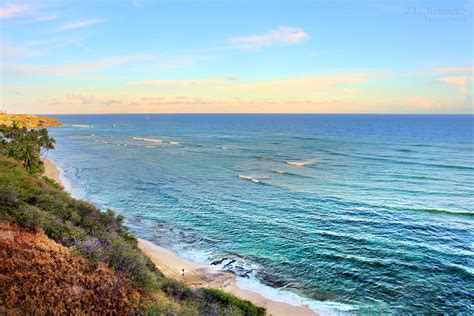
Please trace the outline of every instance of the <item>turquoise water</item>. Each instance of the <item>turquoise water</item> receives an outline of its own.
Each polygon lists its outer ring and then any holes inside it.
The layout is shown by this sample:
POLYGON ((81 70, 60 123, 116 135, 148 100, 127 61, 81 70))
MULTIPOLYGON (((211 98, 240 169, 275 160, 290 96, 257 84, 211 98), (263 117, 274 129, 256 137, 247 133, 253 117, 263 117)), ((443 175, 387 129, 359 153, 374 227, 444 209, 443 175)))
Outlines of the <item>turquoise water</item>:
POLYGON ((66 124, 79 124, 49 129, 57 141, 57 149, 48 154, 62 170, 75 195, 87 199, 102 208, 112 208, 126 217, 127 223, 137 235, 173 249, 185 257, 214 264, 237 273, 244 284, 258 287, 274 296, 276 292, 263 285, 281 289, 278 294, 290 299, 293 293, 312 302, 314 308, 329 314, 345 310, 351 313, 474 313, 474 116, 324 115, 148 115, 141 115, 57 116, 66 124), (163 143, 135 140, 131 137, 163 139, 163 143), (305 162, 303 168, 287 162, 305 162))

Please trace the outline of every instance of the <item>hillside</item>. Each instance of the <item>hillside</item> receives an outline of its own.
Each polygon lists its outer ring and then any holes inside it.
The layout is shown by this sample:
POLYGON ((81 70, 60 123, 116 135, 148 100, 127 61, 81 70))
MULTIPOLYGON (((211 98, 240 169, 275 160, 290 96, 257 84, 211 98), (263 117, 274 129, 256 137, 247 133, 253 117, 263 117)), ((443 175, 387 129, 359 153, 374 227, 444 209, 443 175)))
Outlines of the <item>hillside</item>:
POLYGON ((0 111, 0 125, 11 126, 15 123, 20 127, 33 128, 39 128, 53 126, 61 126, 62 124, 57 119, 44 116, 38 116, 30 114, 9 114, 0 111))
POLYGON ((0 296, 3 303, 3 309, 0 313, 29 314, 42 314, 51 313, 55 314, 102 313, 117 313, 124 310, 137 309, 141 295, 137 290, 130 286, 130 281, 126 278, 117 274, 104 264, 93 266, 89 265, 84 257, 75 255, 72 250, 57 243, 49 238, 42 232, 33 232, 21 229, 16 225, 0 223, 0 282, 3 292, 0 296))
POLYGON ((116 215, 112 210, 101 211, 91 204, 71 197, 58 183, 41 175, 43 168, 39 168, 37 159, 31 159, 31 155, 39 152, 47 146, 52 149, 54 141, 48 137, 46 130, 32 130, 2 127, 0 131, 0 288, 0 314, 71 314, 106 314, 183 315, 265 315, 265 309, 218 290, 210 289, 192 289, 182 282, 165 277, 137 246, 137 240, 123 224, 124 218, 116 215), (18 154, 28 151, 28 155, 18 154))

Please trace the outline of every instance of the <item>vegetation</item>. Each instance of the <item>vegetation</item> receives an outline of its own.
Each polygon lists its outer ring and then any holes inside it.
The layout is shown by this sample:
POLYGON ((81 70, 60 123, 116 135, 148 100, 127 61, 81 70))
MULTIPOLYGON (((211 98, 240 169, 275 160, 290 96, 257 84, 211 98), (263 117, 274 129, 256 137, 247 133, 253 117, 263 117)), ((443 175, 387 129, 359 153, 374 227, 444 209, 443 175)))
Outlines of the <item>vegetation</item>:
POLYGON ((55 140, 49 137, 46 129, 28 129, 24 127, 20 128, 16 123, 11 126, 0 125, 0 154, 11 157, 21 162, 24 168, 31 173, 41 173, 45 170, 41 158, 45 152, 54 148, 55 140))
POLYGON ((11 126, 15 124, 20 127, 33 128, 38 128, 52 126, 58 126, 63 125, 56 119, 43 116, 39 117, 35 115, 23 114, 8 114, 4 112, 0 111, 0 125, 11 126))
POLYGON ((15 225, 0 223, 0 248, 5 255, 0 257, 0 271, 2 291, 0 295, 0 315, 51 315, 116 314, 124 310, 136 310, 139 305, 140 292, 130 285, 130 280, 117 274, 104 264, 100 264, 96 266, 89 265, 84 257, 75 255, 71 250, 58 244, 40 232, 35 233, 22 229, 15 225))
MULTIPOLYGON (((265 309, 257 307, 251 303, 220 291, 208 289, 193 290, 183 283, 164 277, 149 259, 138 248, 136 239, 123 224, 124 217, 115 215, 111 209, 103 213, 92 204, 72 198, 55 181, 37 174, 43 167, 38 161, 41 151, 54 148, 54 140, 49 137, 46 130, 30 130, 16 126, 8 127, 2 126, 1 131, 0 164, 0 222, 17 225, 28 231, 43 231, 48 237, 61 244, 74 250, 76 255, 87 259, 87 265, 97 268, 104 265, 115 273, 123 286, 129 285, 130 289, 122 289, 121 293, 139 293, 139 304, 118 304, 117 306, 128 306, 120 312, 145 314, 236 315, 265 315, 265 309)), ((0 294, 0 308, 6 294, 12 292, 8 288, 0 294)), ((34 313, 42 310, 30 310, 34 313)))

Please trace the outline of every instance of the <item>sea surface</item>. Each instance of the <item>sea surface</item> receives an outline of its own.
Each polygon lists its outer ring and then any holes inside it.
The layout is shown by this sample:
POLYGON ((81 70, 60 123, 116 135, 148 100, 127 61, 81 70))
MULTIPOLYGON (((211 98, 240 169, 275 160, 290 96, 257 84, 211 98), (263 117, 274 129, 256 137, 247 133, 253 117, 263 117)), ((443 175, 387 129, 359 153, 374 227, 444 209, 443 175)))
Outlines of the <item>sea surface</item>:
POLYGON ((241 286, 258 290, 273 298, 294 302, 303 301, 322 314, 425 313, 474 314, 474 116, 442 115, 123 115, 56 115, 67 126, 50 128, 50 133, 57 141, 56 148, 47 155, 61 168, 68 187, 75 196, 86 199, 103 209, 111 208, 126 217, 126 223, 138 236, 174 250, 184 257, 195 261, 209 263, 236 272, 241 286), (161 139, 161 143, 142 138, 161 139))

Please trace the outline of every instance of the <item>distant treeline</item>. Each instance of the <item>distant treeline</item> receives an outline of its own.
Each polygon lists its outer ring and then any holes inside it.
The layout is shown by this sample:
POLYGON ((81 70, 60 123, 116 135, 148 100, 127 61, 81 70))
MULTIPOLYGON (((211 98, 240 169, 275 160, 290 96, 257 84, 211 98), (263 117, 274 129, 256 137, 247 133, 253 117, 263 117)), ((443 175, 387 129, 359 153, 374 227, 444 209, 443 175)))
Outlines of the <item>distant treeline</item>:
POLYGON ((58 119, 46 117, 47 116, 41 116, 39 117, 35 115, 27 114, 9 114, 0 111, 0 125, 11 126, 15 124, 20 127, 33 128, 37 128, 53 126, 62 126, 58 119))

